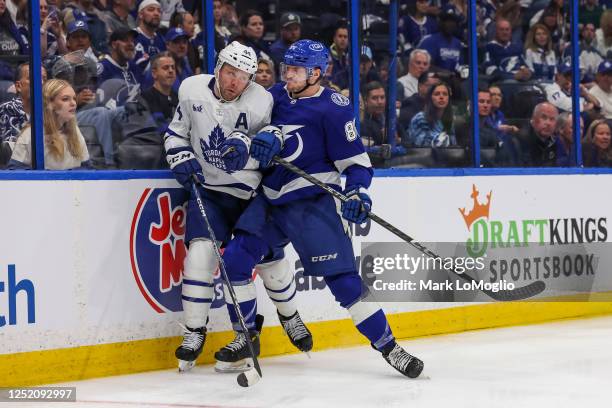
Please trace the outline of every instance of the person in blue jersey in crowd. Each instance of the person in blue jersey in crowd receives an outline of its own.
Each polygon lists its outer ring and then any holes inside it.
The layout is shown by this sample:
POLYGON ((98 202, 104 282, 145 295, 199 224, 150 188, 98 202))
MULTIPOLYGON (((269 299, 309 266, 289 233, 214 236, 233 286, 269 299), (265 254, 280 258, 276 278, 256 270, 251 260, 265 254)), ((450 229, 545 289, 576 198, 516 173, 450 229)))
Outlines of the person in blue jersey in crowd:
POLYGON ((445 147, 457 144, 456 139, 453 121, 453 114, 450 100, 452 93, 448 84, 442 82, 437 85, 430 88, 425 103, 425 108, 411 119, 408 132, 410 143, 415 146, 424 147, 445 147))
POLYGON ((438 31, 438 26, 436 18, 428 15, 430 4, 430 0, 418 0, 408 3, 407 15, 403 16, 398 23, 398 30, 403 36, 406 43, 410 44, 414 49, 426 35, 432 34, 438 31))
MULTIPOLYGON (((367 190, 371 183, 373 173, 370 162, 356 128, 355 119, 349 99, 319 84, 329 60, 327 47, 317 41, 300 40, 293 44, 285 54, 281 71, 283 82, 269 89, 274 99, 271 124, 279 129, 258 132, 250 146, 250 156, 268 169, 262 181, 262 193, 257 196, 241 217, 234 231, 234 237, 226 247, 223 258, 248 329, 254 328, 257 307, 255 286, 251 274, 254 266, 263 256, 290 241, 304 264, 305 275, 322 277, 341 306, 348 310, 357 328, 392 367, 408 377, 416 378, 423 370, 423 362, 405 351, 395 340, 385 315, 364 284, 356 267, 347 221, 360 224, 366 221, 372 202, 367 190), (316 186, 281 166, 270 164, 276 154, 335 189, 344 193, 350 199, 340 206, 333 197, 316 186), (340 175, 346 175, 346 187, 342 189, 340 175), (261 225, 257 231, 252 224, 258 221, 261 225)), ((248 356, 245 342, 241 345, 228 345, 214 355, 218 362, 248 356)), ((235 324, 238 320, 234 308, 228 305, 230 317, 235 324)))
POLYGON ((137 34, 135 30, 120 28, 111 34, 109 42, 111 50, 111 54, 107 55, 105 59, 98 63, 98 87, 103 87, 104 83, 111 79, 119 79, 124 81, 129 94, 136 97, 140 92, 140 84, 142 81, 142 73, 138 67, 134 64, 133 60, 135 53, 135 46, 134 41, 137 34))
POLYGON ((148 71, 150 59, 160 52, 167 50, 164 38, 159 30, 161 22, 161 8, 160 3, 156 0, 145 0, 140 3, 138 10, 139 24, 136 30, 138 34, 135 40, 135 51, 134 61, 142 72, 148 71))
POLYGON ((417 48, 426 50, 431 56, 431 65, 440 70, 446 70, 452 72, 459 72, 462 64, 464 64, 462 53, 463 46, 461 42, 455 35, 460 19, 455 13, 451 7, 443 10, 439 16, 440 21, 439 32, 425 36, 417 48))

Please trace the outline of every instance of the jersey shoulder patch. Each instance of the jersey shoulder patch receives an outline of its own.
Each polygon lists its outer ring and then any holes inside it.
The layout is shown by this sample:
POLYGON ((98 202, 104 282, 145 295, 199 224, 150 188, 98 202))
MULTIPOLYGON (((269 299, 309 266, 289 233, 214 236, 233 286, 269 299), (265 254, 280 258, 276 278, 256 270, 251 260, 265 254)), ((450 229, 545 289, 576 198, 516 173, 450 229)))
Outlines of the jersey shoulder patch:
POLYGON ((345 131, 345 134, 348 141, 351 142, 357 139, 358 137, 357 129, 356 128, 355 122, 356 121, 352 120, 350 121, 345 123, 344 127, 345 131))
POLYGON ((340 106, 347 106, 350 104, 350 100, 346 97, 339 93, 335 92, 331 94, 331 101, 340 106))

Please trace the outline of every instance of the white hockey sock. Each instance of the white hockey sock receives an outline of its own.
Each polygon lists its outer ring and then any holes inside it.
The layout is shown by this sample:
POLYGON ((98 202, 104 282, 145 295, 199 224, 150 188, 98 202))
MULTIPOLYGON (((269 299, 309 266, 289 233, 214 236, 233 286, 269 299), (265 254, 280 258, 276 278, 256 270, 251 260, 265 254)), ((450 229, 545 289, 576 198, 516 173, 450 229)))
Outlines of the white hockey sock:
POLYGON ((185 262, 182 285, 182 302, 186 327, 194 328, 205 327, 211 303, 214 297, 213 288, 213 275, 218 266, 218 262, 214 252, 212 241, 206 240, 193 240, 190 245, 185 262))
POLYGON ((297 310, 295 299, 296 291, 296 287, 293 273, 290 270, 290 264, 285 258, 278 260, 263 264, 257 265, 258 274, 262 279, 268 295, 281 315, 288 317, 292 316, 297 310))

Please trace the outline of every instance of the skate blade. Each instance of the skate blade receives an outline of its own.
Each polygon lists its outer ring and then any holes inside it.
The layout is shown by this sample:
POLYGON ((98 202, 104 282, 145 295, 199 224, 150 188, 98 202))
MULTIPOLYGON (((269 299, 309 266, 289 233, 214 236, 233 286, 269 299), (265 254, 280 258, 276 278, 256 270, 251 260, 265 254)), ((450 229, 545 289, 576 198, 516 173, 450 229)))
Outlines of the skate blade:
POLYGON ((178 360, 178 369, 179 373, 183 373, 188 371, 192 369, 195 365, 195 361, 192 361, 178 360))
POLYGON ((249 359, 244 359, 234 362, 227 362, 217 361, 214 368, 216 372, 221 373, 240 373, 248 371, 252 366, 252 361, 249 357, 249 359))
POLYGON ((312 359, 312 357, 309 351, 307 351, 303 352, 307 355, 308 359, 312 359))

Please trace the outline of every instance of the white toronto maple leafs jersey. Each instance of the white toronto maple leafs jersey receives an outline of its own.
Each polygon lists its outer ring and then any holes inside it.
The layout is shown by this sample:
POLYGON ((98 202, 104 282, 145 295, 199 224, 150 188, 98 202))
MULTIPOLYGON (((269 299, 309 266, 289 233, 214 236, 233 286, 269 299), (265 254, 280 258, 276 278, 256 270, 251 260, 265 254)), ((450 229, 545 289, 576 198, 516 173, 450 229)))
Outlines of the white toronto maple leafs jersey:
POLYGON ((173 148, 191 146, 202 167, 205 180, 205 186, 210 189, 224 192, 243 199, 250 198, 260 183, 262 175, 258 170, 258 161, 250 157, 243 171, 227 172, 220 154, 220 146, 233 131, 240 131, 252 137, 263 127, 269 124, 273 102, 272 97, 263 87, 255 83, 250 84, 237 101, 229 102, 222 102, 214 95, 215 77, 211 75, 195 75, 184 80, 179 89, 179 105, 164 137, 166 150, 173 148))

